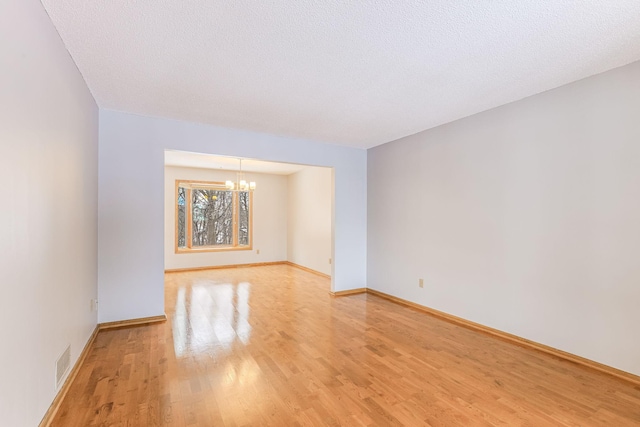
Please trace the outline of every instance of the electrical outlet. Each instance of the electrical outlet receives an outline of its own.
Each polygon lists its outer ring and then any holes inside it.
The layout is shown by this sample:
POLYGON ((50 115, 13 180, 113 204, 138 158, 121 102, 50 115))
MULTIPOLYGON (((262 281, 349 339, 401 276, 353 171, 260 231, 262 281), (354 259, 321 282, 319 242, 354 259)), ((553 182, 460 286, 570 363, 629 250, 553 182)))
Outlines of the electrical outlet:
POLYGON ((257 256, 258 255, 260 254, 260 250, 258 248, 256 251, 257 256))
POLYGON ((422 288, 424 287, 424 281, 421 277, 419 280, 419 287, 422 288))
POLYGON ((332 258, 329 258, 329 264, 332 264, 332 258))
POLYGON ((90 302, 90 311, 97 311, 98 305, 98 301, 95 299, 91 299, 90 302))

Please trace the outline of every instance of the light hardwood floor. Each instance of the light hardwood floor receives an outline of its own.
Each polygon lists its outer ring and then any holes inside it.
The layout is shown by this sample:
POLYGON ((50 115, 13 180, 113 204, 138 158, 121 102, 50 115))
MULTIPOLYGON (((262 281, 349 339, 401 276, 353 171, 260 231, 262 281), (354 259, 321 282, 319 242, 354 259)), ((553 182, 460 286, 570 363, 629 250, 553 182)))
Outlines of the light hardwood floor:
POLYGON ((328 280, 288 265, 166 274, 166 323, 99 332, 95 343, 54 420, 53 426, 361 426, 458 426, 495 425, 518 426, 623 426, 640 425, 640 387, 446 322, 416 310, 367 294, 330 298, 328 280))

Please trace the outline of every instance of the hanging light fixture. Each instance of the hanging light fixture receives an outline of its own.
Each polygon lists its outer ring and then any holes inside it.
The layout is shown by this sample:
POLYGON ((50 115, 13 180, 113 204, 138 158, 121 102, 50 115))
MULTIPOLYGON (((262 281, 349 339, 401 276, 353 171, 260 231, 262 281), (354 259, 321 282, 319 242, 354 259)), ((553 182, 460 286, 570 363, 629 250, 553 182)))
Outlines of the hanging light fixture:
POLYGON ((240 157, 239 162, 239 171, 236 176, 236 181, 226 180, 225 185, 226 189, 230 191, 252 191, 256 189, 256 183, 252 181, 251 182, 247 182, 242 171, 242 160, 240 157))

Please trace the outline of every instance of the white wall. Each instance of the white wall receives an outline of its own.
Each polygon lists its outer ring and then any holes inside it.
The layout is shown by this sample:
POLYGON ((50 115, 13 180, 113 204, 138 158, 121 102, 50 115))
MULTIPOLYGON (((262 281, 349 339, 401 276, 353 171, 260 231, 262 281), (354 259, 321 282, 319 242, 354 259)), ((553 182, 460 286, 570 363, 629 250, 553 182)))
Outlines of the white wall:
POLYGON ((302 170, 288 176, 288 191, 289 195, 288 218, 288 234, 287 253, 289 261, 325 274, 331 275, 331 265, 329 261, 332 255, 332 170, 328 168, 307 167, 302 170))
POLYGON ((175 253, 175 184, 176 180, 195 180, 223 182, 229 179, 235 180, 236 172, 208 169, 165 166, 165 244, 165 269, 174 269, 239 264, 283 261, 287 260, 287 176, 280 175, 245 172, 246 180, 257 182, 257 188, 253 194, 252 226, 253 232, 253 249, 216 252, 190 253, 175 253))
POLYGON ((640 309, 640 196, 640 63, 633 64, 369 150, 368 154, 368 285, 372 288, 640 375, 640 309), (423 290, 417 286, 421 276, 426 282, 423 290))
POLYGON ((71 345, 72 364, 76 360, 96 325, 96 313, 90 311, 90 300, 97 296, 97 166, 98 110, 92 97, 41 4, 36 0, 8 0, 0 2, 0 180, 0 201, 0 267, 2 286, 0 302, 0 340, 2 347, 0 354, 0 424, 7 426, 34 426, 39 423, 55 396, 55 362, 67 345, 71 345))
POLYGON ((335 233, 332 288, 336 290, 364 287, 366 280, 366 151, 310 141, 159 118, 153 118, 106 110, 100 110, 99 182, 99 321, 104 322, 158 315, 164 312, 163 272, 164 268, 164 150, 169 149, 331 167, 335 167, 335 233))

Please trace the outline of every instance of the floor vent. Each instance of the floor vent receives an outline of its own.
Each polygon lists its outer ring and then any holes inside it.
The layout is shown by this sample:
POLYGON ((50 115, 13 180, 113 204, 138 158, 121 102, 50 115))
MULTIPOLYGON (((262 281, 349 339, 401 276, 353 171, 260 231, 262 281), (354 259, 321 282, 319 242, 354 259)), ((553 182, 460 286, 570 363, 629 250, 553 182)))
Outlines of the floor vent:
POLYGON ((68 372, 70 365, 70 346, 68 346, 56 362, 56 389, 58 389, 61 385, 66 373, 68 372))

